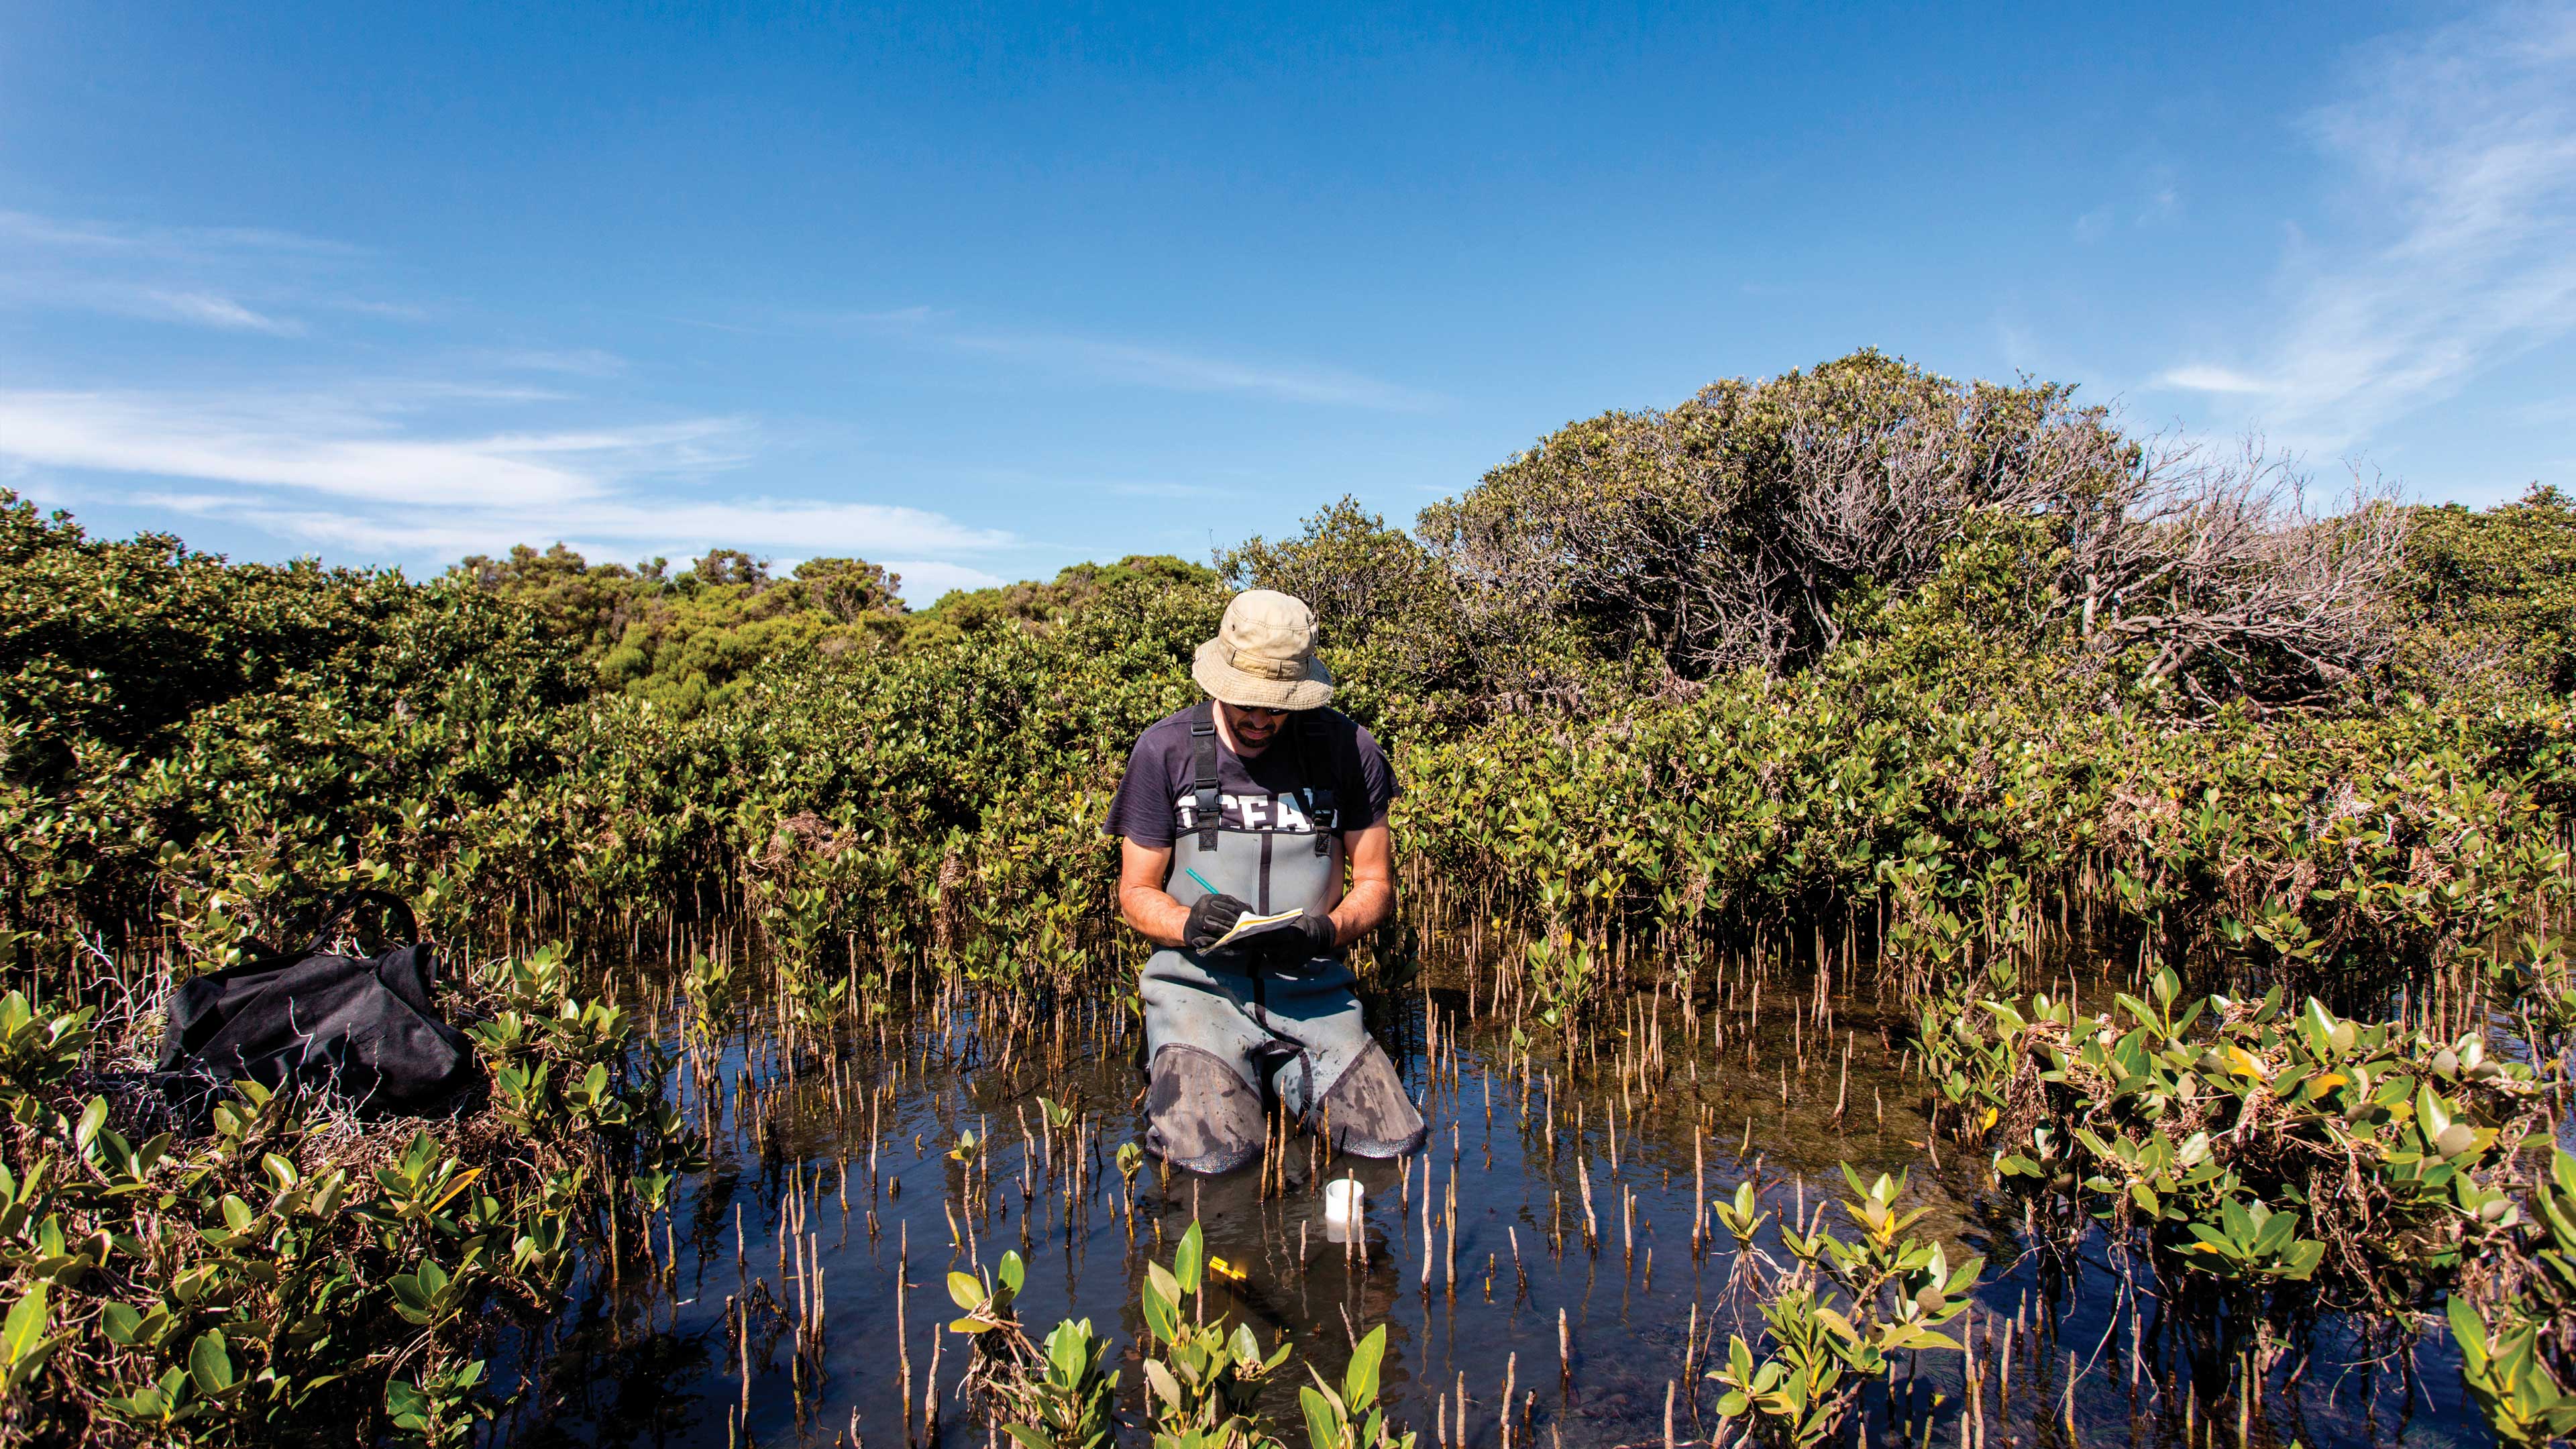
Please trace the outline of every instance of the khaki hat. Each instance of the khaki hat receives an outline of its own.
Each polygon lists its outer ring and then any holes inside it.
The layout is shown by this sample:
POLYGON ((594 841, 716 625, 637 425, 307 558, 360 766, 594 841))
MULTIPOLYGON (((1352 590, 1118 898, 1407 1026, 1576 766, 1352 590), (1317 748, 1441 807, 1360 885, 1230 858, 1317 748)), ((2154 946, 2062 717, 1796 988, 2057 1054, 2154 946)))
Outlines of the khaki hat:
POLYGON ((1314 709, 1327 703, 1335 690, 1331 673, 1314 652, 1316 628, 1312 612, 1302 600, 1272 590, 1250 590, 1237 595, 1229 604, 1216 637, 1198 647, 1192 676, 1214 699, 1239 706, 1294 710, 1314 709))

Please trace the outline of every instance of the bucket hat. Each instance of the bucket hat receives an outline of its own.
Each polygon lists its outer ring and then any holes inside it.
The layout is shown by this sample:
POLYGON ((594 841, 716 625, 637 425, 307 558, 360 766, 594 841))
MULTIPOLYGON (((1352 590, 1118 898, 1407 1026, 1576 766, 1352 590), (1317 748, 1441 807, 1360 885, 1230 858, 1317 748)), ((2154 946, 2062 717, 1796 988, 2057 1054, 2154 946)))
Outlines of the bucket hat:
POLYGON ((1315 653, 1316 627, 1311 609, 1296 597, 1270 590, 1249 590, 1237 595, 1226 608, 1217 636, 1197 648, 1192 677, 1215 699, 1238 706, 1292 710, 1314 709, 1327 703, 1335 690, 1332 675, 1315 653))

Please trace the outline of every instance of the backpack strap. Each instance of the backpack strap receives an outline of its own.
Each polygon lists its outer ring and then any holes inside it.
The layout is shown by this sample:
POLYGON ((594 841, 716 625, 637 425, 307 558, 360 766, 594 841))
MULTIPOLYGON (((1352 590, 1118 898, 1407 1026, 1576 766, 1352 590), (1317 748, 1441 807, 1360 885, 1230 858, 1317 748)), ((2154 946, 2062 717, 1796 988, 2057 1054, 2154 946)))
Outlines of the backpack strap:
POLYGON ((244 960, 238 965, 210 975, 226 978, 295 963, 318 956, 357 907, 371 902, 385 908, 388 931, 407 944, 418 944, 421 938, 415 915, 407 900, 380 889, 358 886, 333 897, 317 917, 310 934, 299 950, 280 950, 259 937, 247 937, 240 944, 244 960))
POLYGON ((378 889, 361 887, 349 890, 334 899, 324 910, 310 939, 291 959, 302 960, 319 954, 359 905, 373 903, 386 909, 388 930, 408 944, 417 944, 420 938, 415 915, 407 902, 400 897, 378 889))
POLYGON ((1194 781, 1194 823, 1200 851, 1215 851, 1221 819, 1216 728, 1213 700, 1201 700, 1191 715, 1194 781))

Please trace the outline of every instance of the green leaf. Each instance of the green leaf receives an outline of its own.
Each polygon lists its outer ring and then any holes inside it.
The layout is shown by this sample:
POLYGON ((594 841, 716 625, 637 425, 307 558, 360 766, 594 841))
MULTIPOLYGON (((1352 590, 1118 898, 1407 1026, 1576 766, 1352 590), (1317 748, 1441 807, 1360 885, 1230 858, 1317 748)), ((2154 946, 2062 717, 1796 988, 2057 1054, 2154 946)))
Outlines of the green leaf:
POLYGON ((30 1359, 43 1336, 48 1320, 47 1287, 39 1281, 32 1284, 0 1323, 0 1348, 5 1348, 7 1358, 13 1363, 30 1359))
POLYGON ((1380 1369, 1386 1346, 1386 1327, 1382 1323, 1368 1334, 1354 1350, 1344 1380, 1343 1399, 1350 1412, 1357 1412, 1373 1402, 1379 1386, 1380 1369))
POLYGON ((1090 1323, 1088 1319, 1078 1322, 1064 1321, 1047 1337, 1046 1350, 1055 1368, 1069 1381, 1077 1377, 1085 1364, 1089 1342, 1090 1323))
POLYGON ((2266 1220, 2256 1234, 2253 1246, 2258 1253, 2277 1255, 2287 1249, 2294 1238, 2299 1219, 2296 1214, 2284 1211, 2276 1213, 2266 1220))
POLYGON ((1200 1225, 1194 1220, 1182 1239, 1176 1252, 1172 1271, 1184 1295, 1199 1292, 1204 1258, 1204 1243, 1200 1225))
POLYGON ((2240 1246, 2248 1242, 2254 1237, 2255 1227, 2253 1219, 2243 1206, 2234 1199, 2223 1199, 2220 1205, 2222 1223, 2229 1238, 2240 1246))
POLYGON ((2295 1281, 2307 1281, 2322 1261, 2326 1245, 2316 1240, 2301 1240, 2291 1246, 2284 1256, 2288 1268, 2281 1275, 2295 1281))
POLYGON ((1960 1345, 1945 1334, 1916 1325, 1905 1325, 1882 1347, 1888 1352, 1930 1349, 1959 1349, 1960 1345))
POLYGON ((2429 1081, 2419 1085, 2416 1104, 2419 1130, 2429 1144, 2452 1125, 2451 1116, 2443 1099, 2433 1092, 2429 1081))
POLYGON ((395 1379, 387 1384, 386 1404, 389 1415, 399 1427, 416 1432, 428 1428, 431 1407, 427 1397, 416 1385, 395 1379))
POLYGON ((2462 1295, 2455 1293, 2448 1296, 2445 1310, 2451 1334, 2462 1355, 2465 1372, 2472 1378, 2482 1376, 2486 1370, 2488 1357, 2485 1327, 2475 1310, 2462 1295))
POLYGON ((961 1309, 971 1313, 981 1306, 989 1296, 980 1280, 964 1272, 953 1271, 948 1274, 947 1285, 951 1297, 961 1309))
POLYGON ((2331 1053, 2333 1033, 2336 1021, 2315 997, 2308 997, 2300 1021, 2302 1034, 2307 1040, 2312 1054, 2323 1058, 2331 1053))
POLYGON ((235 1373, 224 1335, 219 1330, 209 1329, 199 1335, 192 1345, 189 1356, 189 1370, 196 1387, 203 1395, 216 1396, 228 1391, 235 1383, 235 1373))
POLYGON ((1140 1296, 1140 1304, 1149 1332, 1157 1341, 1170 1342, 1175 1336, 1178 1324, 1176 1310, 1172 1302, 1149 1282, 1140 1296))
POLYGON ((1315 1387, 1300 1387, 1300 1401, 1310 1441, 1310 1449, 1340 1449, 1339 1418, 1322 1394, 1315 1387))

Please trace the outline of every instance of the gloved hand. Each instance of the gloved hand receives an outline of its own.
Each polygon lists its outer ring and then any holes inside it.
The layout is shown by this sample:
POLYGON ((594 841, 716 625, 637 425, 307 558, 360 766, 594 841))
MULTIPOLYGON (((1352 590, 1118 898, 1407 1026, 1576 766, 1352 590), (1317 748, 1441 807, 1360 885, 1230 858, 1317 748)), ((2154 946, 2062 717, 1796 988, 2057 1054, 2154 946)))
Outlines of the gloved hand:
POLYGON ((1195 952, 1204 951, 1227 932, 1251 909, 1248 903, 1227 894, 1201 896, 1191 905, 1182 943, 1185 949, 1195 952))
POLYGON ((1337 945, 1337 929, 1328 914, 1310 909, 1294 924, 1305 940, 1305 954, 1310 957, 1328 955, 1337 945))
POLYGON ((1258 937, 1265 963, 1274 970, 1299 967, 1332 951, 1337 943, 1337 932, 1328 914, 1310 909, 1284 928, 1258 937))

